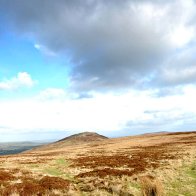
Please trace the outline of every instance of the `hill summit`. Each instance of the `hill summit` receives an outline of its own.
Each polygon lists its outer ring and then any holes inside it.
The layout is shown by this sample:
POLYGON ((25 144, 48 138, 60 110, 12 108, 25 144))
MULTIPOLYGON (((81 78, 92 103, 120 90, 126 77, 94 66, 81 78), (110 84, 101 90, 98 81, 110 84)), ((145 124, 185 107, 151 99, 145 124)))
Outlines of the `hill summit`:
POLYGON ((87 144, 95 142, 103 141, 110 138, 108 138, 106 137, 97 133, 93 132, 82 132, 84 133, 80 133, 72 135, 57 141, 53 143, 47 144, 43 146, 36 148, 33 149, 33 151, 38 151, 52 150, 63 149, 65 147, 79 145, 87 144))
POLYGON ((61 141, 75 143, 79 142, 77 143, 89 142, 100 141, 105 139, 109 139, 108 138, 102 135, 98 134, 94 132, 83 132, 81 133, 75 134, 67 137, 58 141, 59 142, 63 142, 61 141))
POLYGON ((102 135, 98 134, 94 132, 83 132, 81 133, 75 134, 62 139, 53 143, 48 144, 34 149, 34 151, 45 150, 52 150, 63 149, 65 147, 77 145, 87 144, 95 142, 103 141, 107 139, 109 139, 108 138, 102 135))

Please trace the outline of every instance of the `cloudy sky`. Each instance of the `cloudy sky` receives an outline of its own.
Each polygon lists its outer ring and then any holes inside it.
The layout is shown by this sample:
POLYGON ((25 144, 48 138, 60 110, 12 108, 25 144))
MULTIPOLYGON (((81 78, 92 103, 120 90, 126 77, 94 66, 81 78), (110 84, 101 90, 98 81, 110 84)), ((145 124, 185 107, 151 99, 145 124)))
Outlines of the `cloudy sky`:
POLYGON ((187 131, 196 129, 196 11, 196 0, 139 0, 115 0, 111 1, 97 0, 0 0, 0 135, 0 141, 58 139, 73 133, 84 131, 94 131, 111 137, 138 134, 147 132, 164 131, 187 131))

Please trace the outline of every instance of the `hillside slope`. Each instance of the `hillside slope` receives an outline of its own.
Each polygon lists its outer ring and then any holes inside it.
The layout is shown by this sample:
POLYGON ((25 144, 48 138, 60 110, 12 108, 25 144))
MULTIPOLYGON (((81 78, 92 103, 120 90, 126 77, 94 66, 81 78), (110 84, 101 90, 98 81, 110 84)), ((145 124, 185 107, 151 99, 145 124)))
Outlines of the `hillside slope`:
POLYGON ((180 132, 178 133, 163 133, 125 137, 110 139, 103 139, 99 141, 92 140, 91 134, 87 137, 88 133, 72 136, 47 146, 16 155, 10 156, 0 156, 0 195, 49 195, 79 195, 85 195, 90 196, 95 195, 99 196, 104 195, 110 196, 117 195, 141 196, 143 191, 143 195, 154 195, 155 191, 159 195, 186 195, 195 196, 196 184, 196 132, 180 132), (78 140, 82 143, 73 144, 78 140), (146 190, 151 192, 147 194, 146 190))
POLYGON ((98 134, 94 132, 83 132, 81 133, 75 134, 62 139, 56 142, 46 145, 39 147, 41 148, 36 148, 36 150, 53 150, 62 149, 64 147, 69 146, 80 145, 99 142, 109 139, 108 138, 102 135, 98 134))

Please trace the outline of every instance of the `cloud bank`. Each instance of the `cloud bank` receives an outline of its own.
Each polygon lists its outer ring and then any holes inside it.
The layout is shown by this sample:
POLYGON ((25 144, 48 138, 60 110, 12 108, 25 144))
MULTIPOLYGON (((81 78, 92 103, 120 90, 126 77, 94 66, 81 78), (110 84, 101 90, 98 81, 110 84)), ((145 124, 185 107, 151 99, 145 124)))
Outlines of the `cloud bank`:
POLYGON ((161 131, 177 131, 192 130, 195 125, 196 115, 196 108, 195 104, 196 94, 196 87, 190 86, 183 89, 183 93, 180 95, 176 95, 160 98, 152 97, 153 91, 144 91, 140 92, 132 91, 122 95, 104 94, 98 94, 94 95, 94 98, 69 100, 71 99, 62 99, 63 91, 59 89, 49 89, 40 94, 46 96, 44 101, 36 98, 32 99, 16 100, 5 100, 0 102, 0 133, 10 134, 14 132, 19 134, 28 133, 53 133, 57 131, 64 133, 68 132, 73 133, 85 131, 94 131, 105 134, 110 135, 117 133, 123 135, 140 134, 138 133, 161 131), (49 99, 47 95, 54 96, 49 99))
MULTIPOLYGON (((55 76, 54 83, 47 81, 47 73, 43 77, 46 81, 42 84, 27 98, 23 97, 19 100, 0 99, 0 133, 4 132, 31 133, 38 132, 42 133, 64 131, 71 133, 82 131, 101 131, 105 133, 128 135, 133 133, 159 131, 170 131, 193 130, 196 124, 196 109, 195 105, 196 93, 196 4, 196 0, 155 0, 115 0, 111 1, 97 0, 0 0, 0 34, 5 32, 14 33, 16 37, 20 36, 32 44, 32 48, 49 59, 59 58, 61 62, 66 62, 69 84, 58 85, 55 76)), ((0 81, 0 91, 11 90, 34 86, 35 82, 27 72, 19 72, 14 78, 6 78, 0 81)), ((33 73, 39 71, 38 66, 29 70, 33 73)), ((3 91, 4 96, 8 93, 3 91)))
POLYGON ((32 38, 36 41, 36 46, 40 46, 52 54, 60 53, 70 60, 72 67, 70 77, 70 84, 72 89, 83 92, 93 90, 120 90, 130 88, 149 88, 181 85, 195 82, 195 73, 196 62, 192 55, 195 53, 195 47, 187 48, 187 46, 193 44, 195 39, 195 13, 196 3, 192 0, 157 1, 147 0, 140 1, 130 0, 119 1, 87 0, 41 0, 43 1, 35 0, 31 1, 21 0, 0 0, 1 12, 5 13, 5 17, 16 31, 32 38))

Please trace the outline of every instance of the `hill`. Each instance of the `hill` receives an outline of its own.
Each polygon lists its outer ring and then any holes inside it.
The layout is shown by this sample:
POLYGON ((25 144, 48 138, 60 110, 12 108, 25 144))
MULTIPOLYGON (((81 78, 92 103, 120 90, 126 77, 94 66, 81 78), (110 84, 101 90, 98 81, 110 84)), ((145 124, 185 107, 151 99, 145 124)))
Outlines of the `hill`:
POLYGON ((75 134, 60 140, 57 142, 63 142, 61 141, 66 142, 76 143, 80 142, 78 143, 85 142, 89 142, 100 141, 105 139, 109 139, 108 138, 102 135, 98 134, 94 132, 83 132, 81 133, 75 134))
POLYGON ((104 195, 110 196, 115 195, 133 195, 135 196, 148 195, 160 196, 165 195, 186 195, 195 196, 196 184, 196 131, 192 132, 160 133, 155 134, 132 136, 118 138, 108 139, 95 133, 85 133, 73 135, 55 143, 16 155, 0 156, 0 195, 70 195, 85 195, 90 196, 95 195, 99 196, 104 195))
POLYGON ((39 147, 41 148, 36 148, 36 150, 43 150, 62 149, 64 147, 68 146, 81 145, 90 143, 94 143, 102 141, 109 139, 108 138, 102 135, 98 134, 94 132, 83 132, 81 133, 75 134, 62 139, 56 142, 43 146, 39 147))

